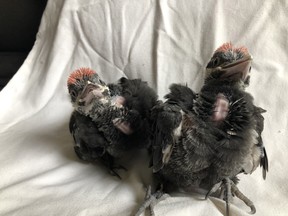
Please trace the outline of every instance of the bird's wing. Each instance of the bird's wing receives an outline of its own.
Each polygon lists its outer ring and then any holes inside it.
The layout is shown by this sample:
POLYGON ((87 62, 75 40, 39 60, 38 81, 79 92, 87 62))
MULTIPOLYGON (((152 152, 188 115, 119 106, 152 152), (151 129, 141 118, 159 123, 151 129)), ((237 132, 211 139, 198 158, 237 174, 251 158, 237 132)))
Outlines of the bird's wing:
POLYGON ((263 141, 261 135, 264 128, 264 117, 261 115, 267 111, 259 107, 254 106, 254 116, 256 123, 256 131, 258 135, 256 147, 260 149, 260 158, 258 158, 260 165, 261 168, 262 166, 262 173, 263 179, 266 179, 266 174, 268 171, 268 158, 263 141))
POLYGON ((244 167, 243 165, 243 169, 245 173, 251 173, 255 171, 259 165, 262 167, 262 173, 263 179, 266 179, 266 175, 268 171, 268 157, 263 143, 262 136, 261 136, 264 126, 264 118, 261 114, 267 111, 263 109, 254 105, 253 104, 252 111, 252 117, 254 121, 254 125, 255 125, 253 129, 255 136, 254 134, 254 139, 252 140, 253 144, 251 147, 251 149, 250 153, 246 159, 246 162, 244 167))
POLYGON ((74 139, 74 147, 77 154, 80 159, 88 160, 93 159, 100 157, 105 153, 107 145, 107 141, 103 135, 98 129, 96 125, 92 120, 91 118, 86 116, 82 115, 76 111, 74 111, 71 116, 69 124, 69 129, 74 139))
POLYGON ((184 113, 187 112, 192 111, 193 107, 194 100, 196 96, 192 90, 186 86, 178 84, 172 84, 170 87, 170 92, 164 97, 168 100, 164 103, 160 103, 153 108, 151 116, 155 123, 154 126, 153 135, 154 135, 152 147, 152 155, 153 171, 157 172, 164 167, 163 166, 169 162, 173 149, 175 144, 181 136, 182 132, 182 122, 184 113))
POLYGON ((195 97, 196 99, 196 95, 189 87, 179 84, 173 84, 168 88, 170 89, 170 93, 169 93, 164 97, 166 98, 168 103, 173 104, 173 103, 178 105, 179 106, 180 106, 183 111, 192 111, 194 103, 195 97))
POLYGON ((180 136, 181 130, 182 114, 181 109, 179 106, 172 104, 159 102, 159 104, 152 109, 151 119, 154 119, 153 128, 152 154, 153 172, 157 172, 169 161, 176 139, 180 136))
POLYGON ((76 146, 81 144, 80 143, 80 142, 78 138, 78 131, 77 116, 80 115, 77 111, 74 111, 71 115, 69 123, 69 130, 71 134, 72 135, 74 140, 74 143, 76 146))
POLYGON ((145 82, 140 79, 128 79, 123 77, 119 79, 118 83, 113 85, 112 84, 108 85, 111 90, 112 88, 112 92, 117 92, 116 97, 121 98, 121 103, 126 111, 125 115, 121 116, 120 123, 129 129, 128 131, 130 135, 131 134, 143 128, 146 124, 149 118, 151 108, 157 103, 157 95, 153 89, 148 86, 147 82, 145 82), (113 90, 117 88, 117 91, 113 90))
POLYGON ((138 111, 142 116, 148 115, 147 114, 152 107, 156 105, 157 101, 157 97, 158 97, 155 91, 150 87, 149 87, 148 83, 143 81, 140 79, 129 79, 122 77, 119 81, 119 85, 121 86, 122 92, 121 90, 121 94, 125 99, 125 103, 124 105, 130 110, 134 110, 138 111))

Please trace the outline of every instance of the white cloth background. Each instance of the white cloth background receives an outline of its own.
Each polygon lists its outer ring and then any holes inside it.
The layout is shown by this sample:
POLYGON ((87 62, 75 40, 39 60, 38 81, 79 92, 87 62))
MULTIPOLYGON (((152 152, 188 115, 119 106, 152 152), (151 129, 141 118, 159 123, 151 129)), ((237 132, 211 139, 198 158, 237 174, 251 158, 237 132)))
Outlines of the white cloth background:
MULTIPOLYGON (((175 0, 49 0, 41 24, 34 47, 18 72, 0 94, 0 215, 36 215, 110 215, 125 216, 135 212, 145 196, 145 187, 151 180, 146 164, 131 156, 132 164, 128 166, 130 172, 120 172, 122 180, 110 176, 104 168, 99 165, 86 164, 78 160, 72 148, 72 139, 68 131, 68 122, 72 109, 67 92, 66 81, 70 72, 80 67, 90 67, 96 70, 106 82, 115 81, 122 76, 145 79, 155 89, 161 98, 168 90, 170 83, 186 83, 197 92, 203 83, 203 71, 214 49, 228 40, 237 45, 245 45, 254 57, 251 84, 248 90, 255 98, 255 103, 268 111, 265 115, 265 128, 263 136, 269 158, 269 171, 266 181, 262 179, 260 169, 249 175, 241 176, 240 189, 255 202, 257 210, 256 215, 279 216, 288 214, 288 174, 287 165, 288 147, 287 140, 288 118, 288 76, 286 70, 288 66, 288 4, 286 0, 264 1, 260 0, 250 1, 209 0, 205 1, 175 0)), ((205 201, 202 195, 193 194, 189 195, 176 194, 157 205, 155 211, 157 216, 164 215, 222 215, 225 208, 225 202, 211 198, 205 201)), ((245 215, 249 208, 235 198, 232 207, 232 215, 245 215)))

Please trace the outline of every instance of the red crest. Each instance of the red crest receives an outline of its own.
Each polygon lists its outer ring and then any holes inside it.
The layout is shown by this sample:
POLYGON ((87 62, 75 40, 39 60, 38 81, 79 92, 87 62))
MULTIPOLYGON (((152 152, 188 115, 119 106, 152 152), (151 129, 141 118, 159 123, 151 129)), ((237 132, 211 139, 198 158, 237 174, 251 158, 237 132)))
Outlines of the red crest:
POLYGON ((237 47, 233 47, 232 43, 230 42, 226 42, 228 43, 225 43, 218 48, 216 49, 215 53, 219 52, 223 52, 232 51, 239 53, 240 52, 244 54, 245 55, 249 54, 248 49, 244 46, 237 47))
POLYGON ((89 68, 80 68, 76 70, 71 73, 68 79, 67 83, 68 85, 73 84, 75 84, 77 79, 78 79, 78 80, 83 78, 84 76, 89 77, 97 73, 93 70, 89 68))

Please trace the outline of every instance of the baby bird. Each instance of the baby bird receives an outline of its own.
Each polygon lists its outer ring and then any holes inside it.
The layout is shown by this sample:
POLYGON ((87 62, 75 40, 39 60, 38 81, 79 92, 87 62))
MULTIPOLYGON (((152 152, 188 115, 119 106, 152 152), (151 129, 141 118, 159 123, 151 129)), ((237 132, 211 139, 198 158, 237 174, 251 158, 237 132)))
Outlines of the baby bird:
POLYGON ((255 213, 256 209, 253 203, 239 191, 236 185, 238 181, 237 177, 238 173, 252 173, 260 164, 263 168, 263 178, 265 179, 268 168, 268 160, 261 136, 264 122, 263 109, 255 106, 251 95, 245 91, 245 86, 249 85, 249 80, 252 58, 245 46, 237 48, 230 43, 225 43, 215 51, 206 68, 207 72, 204 85, 198 94, 194 93, 191 89, 186 86, 174 84, 170 87, 170 93, 166 95, 166 102, 153 107, 152 117, 155 121, 154 136, 152 156, 152 168, 159 181, 158 190, 152 195, 149 187, 145 202, 135 215, 140 215, 148 206, 153 216, 153 207, 163 199, 163 194, 175 189, 188 192, 196 188, 202 188, 209 191, 206 197, 220 188, 226 202, 226 211, 229 216, 229 205, 231 197, 235 195, 245 202, 251 209, 251 213, 255 213))
POLYGON ((126 153, 134 149, 148 148, 150 144, 150 109, 157 103, 157 96, 153 89, 149 87, 147 83, 138 79, 130 80, 123 77, 115 84, 107 84, 102 80, 96 72, 88 68, 80 68, 72 73, 69 77, 67 83, 71 101, 75 109, 70 120, 70 131, 74 138, 75 144, 75 151, 79 158, 90 162, 102 160, 103 164, 109 168, 113 174, 118 175, 115 171, 115 169, 124 167, 115 166, 114 159, 124 157, 126 153))

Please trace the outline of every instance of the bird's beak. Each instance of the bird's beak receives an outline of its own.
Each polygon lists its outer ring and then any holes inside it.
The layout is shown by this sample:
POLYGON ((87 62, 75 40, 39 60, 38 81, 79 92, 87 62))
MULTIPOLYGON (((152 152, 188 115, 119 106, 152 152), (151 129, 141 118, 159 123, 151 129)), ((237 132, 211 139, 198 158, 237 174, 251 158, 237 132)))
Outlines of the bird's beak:
POLYGON ((246 80, 249 74, 250 69, 252 61, 252 59, 253 59, 251 55, 250 55, 243 57, 243 58, 219 68, 218 70, 222 72, 223 72, 221 77, 229 78, 229 79, 233 80, 237 80, 241 79, 244 81, 246 80))
POLYGON ((88 81, 82 92, 79 97, 78 104, 78 105, 83 106, 84 106, 91 103, 91 102, 94 98, 98 98, 99 99, 104 97, 107 96, 108 92, 108 87, 92 83, 88 81))

